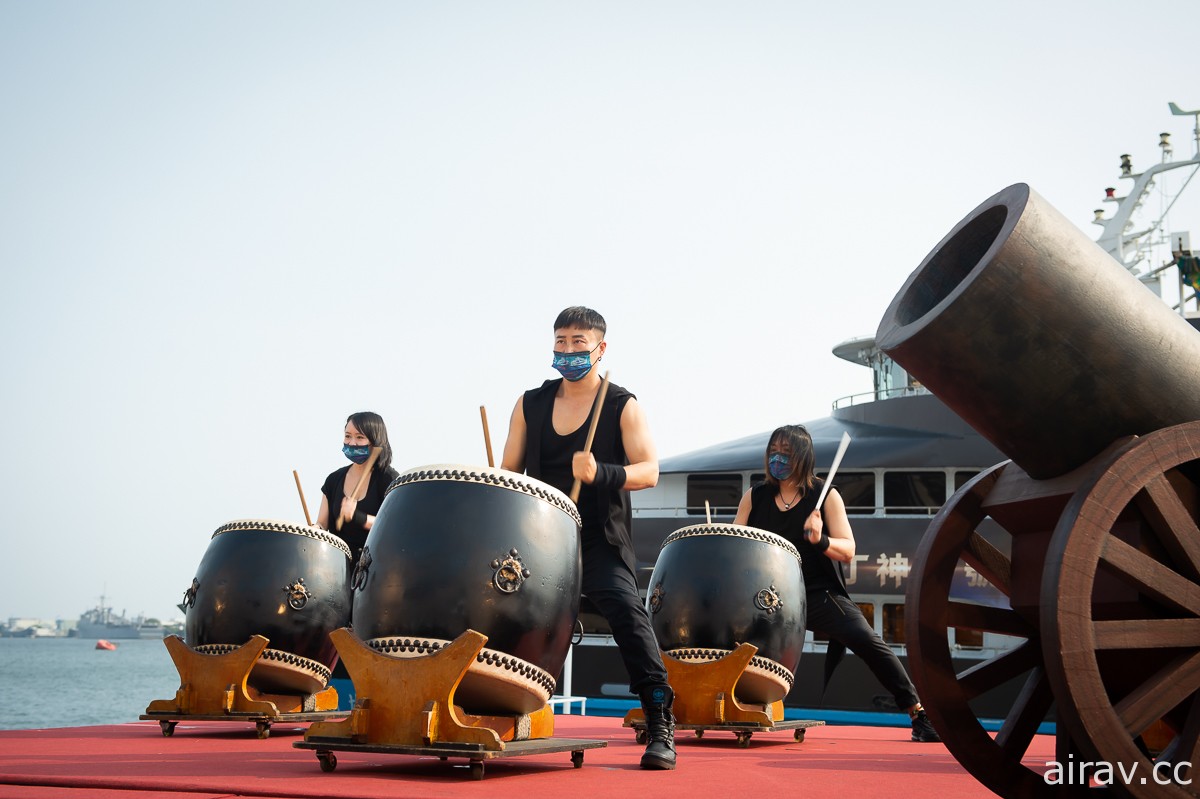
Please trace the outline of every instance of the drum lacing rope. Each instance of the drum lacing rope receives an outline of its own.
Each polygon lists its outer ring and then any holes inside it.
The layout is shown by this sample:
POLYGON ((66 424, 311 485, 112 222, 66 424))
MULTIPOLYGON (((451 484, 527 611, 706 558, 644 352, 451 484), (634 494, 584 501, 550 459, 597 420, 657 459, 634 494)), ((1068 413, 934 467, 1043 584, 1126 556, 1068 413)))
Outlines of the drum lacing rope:
MULTIPOLYGON (((285 651, 267 648, 260 655, 261 660, 293 666, 302 671, 310 672, 327 682, 331 675, 331 670, 317 662, 285 651)), ((207 655, 224 655, 239 649, 245 645, 223 644, 209 644, 194 647, 195 651, 207 655)))
POLYGON ((748 538, 780 547, 795 557, 797 561, 801 561, 801 555, 794 545, 781 536, 754 528, 749 528, 731 525, 696 525, 677 530, 668 535, 660 547, 660 551, 673 541, 694 536, 724 536, 748 538))
POLYGON ((388 487, 387 494, 402 485, 417 482, 443 480, 453 481, 476 482, 505 488, 529 495, 543 500, 571 516, 577 525, 582 526, 582 519, 575 505, 559 494, 503 474, 483 473, 455 469, 451 470, 436 469, 434 470, 420 470, 400 475, 388 487))
POLYGON ((212 537, 228 532, 245 531, 282 532, 306 536, 318 540, 336 547, 344 553, 348 559, 353 557, 348 545, 339 537, 322 530, 283 523, 261 520, 246 520, 224 524, 214 532, 212 537))
MULTIPOLYGON (((679 660, 702 661, 708 662, 718 660, 729 654, 732 650, 716 649, 685 648, 666 651, 666 654, 679 660)), ((782 679, 790 689, 794 682, 794 674, 774 660, 756 655, 751 658, 749 667, 761 669, 782 679)))
MULTIPOLYGON (((497 667, 512 672, 543 689, 548 697, 555 690, 555 679, 545 671, 519 658, 484 647, 476 657, 476 661, 482 664, 497 667)), ((373 638, 365 642, 371 648, 383 654, 409 651, 421 654, 434 654, 451 642, 433 639, 373 638)))

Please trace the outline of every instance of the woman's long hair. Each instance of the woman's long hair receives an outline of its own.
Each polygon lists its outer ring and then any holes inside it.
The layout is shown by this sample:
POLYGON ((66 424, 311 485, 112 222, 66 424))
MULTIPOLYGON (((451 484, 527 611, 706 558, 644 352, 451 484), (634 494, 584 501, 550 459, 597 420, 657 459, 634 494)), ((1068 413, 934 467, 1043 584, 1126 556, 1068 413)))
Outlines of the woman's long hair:
POLYGON ((769 465, 771 449, 778 444, 790 449, 791 469, 788 477, 796 479, 801 490, 805 493, 814 486, 815 457, 812 439, 806 428, 801 425, 786 425, 778 428, 771 434, 764 456, 765 479, 768 484, 778 487, 780 481, 771 475, 769 465))
POLYGON ((385 424, 381 416, 377 413, 366 411, 351 414, 347 419, 347 423, 353 423, 356 428, 366 436, 371 446, 382 448, 373 468, 382 472, 387 470, 391 463, 393 454, 385 424))

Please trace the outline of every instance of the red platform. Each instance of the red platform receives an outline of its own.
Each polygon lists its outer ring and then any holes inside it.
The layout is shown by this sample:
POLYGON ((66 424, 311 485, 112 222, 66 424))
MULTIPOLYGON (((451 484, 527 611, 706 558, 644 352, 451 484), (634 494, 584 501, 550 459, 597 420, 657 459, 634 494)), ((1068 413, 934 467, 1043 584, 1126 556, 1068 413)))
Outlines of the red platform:
MULTIPOLYGON (((756 733, 746 748, 739 748, 733 735, 709 731, 702 740, 682 731, 678 737, 679 768, 670 772, 643 771, 637 765, 642 749, 618 717, 558 716, 555 736, 607 740, 608 747, 586 750, 582 768, 573 769, 569 753, 543 754, 489 761, 483 782, 470 779, 466 759, 340 752, 336 771, 323 773, 314 752, 291 746, 301 739, 305 724, 275 724, 266 740, 256 738, 253 724, 226 722, 180 722, 172 738, 163 737, 157 722, 39 730, 0 731, 0 799, 158 799, 183 795, 200 799, 236 796, 389 799, 400 797, 518 796, 522 799, 552 799, 619 796, 689 797, 802 796, 844 799, 909 799, 916 790, 943 799, 993 796, 958 764, 943 745, 910 743, 908 729, 891 727, 824 726, 809 729, 803 742, 795 743, 790 732, 756 733)), ((1042 763, 1053 759, 1054 737, 1038 736, 1027 754, 1042 763)))

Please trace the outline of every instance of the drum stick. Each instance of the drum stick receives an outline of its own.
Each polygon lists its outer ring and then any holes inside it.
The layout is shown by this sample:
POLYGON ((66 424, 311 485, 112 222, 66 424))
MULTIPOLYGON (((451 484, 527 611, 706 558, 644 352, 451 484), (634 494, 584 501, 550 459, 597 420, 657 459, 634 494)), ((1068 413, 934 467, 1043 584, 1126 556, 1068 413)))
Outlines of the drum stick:
POLYGON ((311 527, 312 526, 312 522, 300 481, 297 470, 293 470, 293 474, 299 495, 307 525, 311 527))
MULTIPOLYGON (((372 469, 381 451, 381 447, 372 447, 367 460, 364 464, 365 468, 351 496, 357 502, 362 498, 359 494, 365 494, 365 488, 369 481, 372 469)), ((341 530, 343 523, 343 518, 339 510, 336 526, 337 531, 341 530)))
MULTIPOLYGON (((604 376, 596 398, 592 420, 586 440, 584 452, 590 452, 596 432, 601 411, 608 387, 609 381, 609 375, 607 371, 604 376)), ((581 479, 575 478, 569 498, 577 504, 582 485, 581 479)))
POLYGON ((481 405, 480 410, 487 457, 488 467, 494 467, 494 462, 492 446, 489 431, 485 406, 481 405))
POLYGON ((834 477, 847 448, 850 442, 850 437, 848 432, 844 432, 830 470, 827 475, 816 505, 817 511, 821 508, 824 500, 832 484, 834 477))
POLYGON ((712 525, 710 501, 706 499, 705 504, 706 518, 707 524, 712 525))

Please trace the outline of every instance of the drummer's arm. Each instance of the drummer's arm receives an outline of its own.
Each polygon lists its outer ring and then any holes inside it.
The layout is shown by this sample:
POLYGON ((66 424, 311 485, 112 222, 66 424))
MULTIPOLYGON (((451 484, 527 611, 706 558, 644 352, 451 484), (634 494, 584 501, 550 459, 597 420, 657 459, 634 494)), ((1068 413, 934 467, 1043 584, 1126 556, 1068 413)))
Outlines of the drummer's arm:
POLYGON ((625 403, 620 422, 623 444, 629 462, 625 467, 626 479, 622 489, 631 491, 654 487, 658 483, 659 465, 655 448, 644 412, 635 399, 631 398, 625 403))
POLYGON ((814 511, 807 521, 805 526, 808 541, 816 546, 827 534, 828 538, 828 548, 823 551, 825 555, 834 561, 849 562, 854 558, 856 550, 855 540, 848 519, 844 503, 836 489, 831 489, 825 499, 823 507, 820 511, 814 511))
POLYGON ((320 507, 317 518, 316 525, 321 528, 327 530, 329 529, 329 509, 327 499, 323 493, 320 507))
POLYGON ((749 514, 752 508, 751 490, 747 490, 744 494, 739 503, 735 517, 732 523, 736 525, 747 525, 749 514))
POLYGON ((525 465, 526 425, 523 410, 523 395, 518 400, 510 418, 508 434, 502 454, 501 468, 523 474, 525 465))

